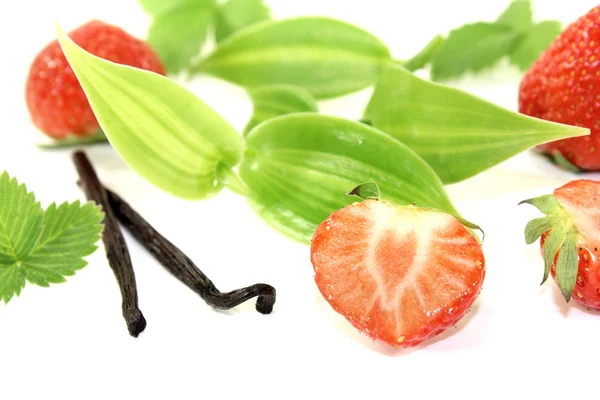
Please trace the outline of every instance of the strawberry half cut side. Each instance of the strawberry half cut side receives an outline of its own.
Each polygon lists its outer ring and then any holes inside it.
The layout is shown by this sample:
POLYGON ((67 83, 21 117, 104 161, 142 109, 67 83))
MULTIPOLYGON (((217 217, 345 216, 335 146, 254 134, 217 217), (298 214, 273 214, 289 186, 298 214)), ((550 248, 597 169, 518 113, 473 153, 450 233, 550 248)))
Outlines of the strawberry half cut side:
MULTIPOLYGON (((333 213, 316 229, 311 246, 311 257, 318 289, 335 311, 341 314, 357 329, 372 338, 393 346, 412 347, 443 332, 458 322, 470 308, 479 295, 485 275, 485 262, 480 243, 458 219, 446 213, 414 206, 399 206, 370 197, 347 206, 333 213)), ((370 194, 379 194, 374 190, 366 190, 370 194)))
POLYGON ((598 254, 600 246, 600 182, 582 179, 572 181, 554 190, 552 194, 522 201, 520 204, 531 204, 540 210, 546 216, 531 220, 525 227, 525 239, 527 244, 532 244, 539 238, 544 261, 543 284, 551 273, 567 303, 572 298, 587 307, 600 309, 600 272, 598 254))

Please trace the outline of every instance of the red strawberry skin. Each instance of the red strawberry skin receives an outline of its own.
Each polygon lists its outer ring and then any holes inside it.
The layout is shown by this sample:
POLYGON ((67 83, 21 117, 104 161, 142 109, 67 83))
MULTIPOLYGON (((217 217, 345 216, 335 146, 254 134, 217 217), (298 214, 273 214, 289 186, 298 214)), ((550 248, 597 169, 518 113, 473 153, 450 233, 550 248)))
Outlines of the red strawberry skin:
MULTIPOLYGON (((32 121, 36 127, 49 136, 56 139, 62 139, 70 135, 82 137, 90 136, 99 130, 99 126, 82 88, 67 61, 57 40, 53 40, 35 58, 30 67, 26 83, 25 94, 27 107, 32 121)), ((97 20, 92 20, 69 33, 72 40, 85 50, 96 56, 113 62, 143 69, 165 75, 165 69, 160 59, 147 43, 130 35, 119 27, 97 20)))
POLYGON ((574 165, 583 170, 600 170, 600 6, 597 6, 565 29, 562 33, 536 61, 521 81, 519 95, 519 111, 528 115, 550 121, 587 128, 591 130, 591 135, 582 137, 565 139, 544 144, 538 147, 544 153, 551 154, 558 151, 574 165))
POLYGON ((439 334, 457 323, 469 309, 480 293, 485 274, 485 263, 480 244, 455 218, 447 214, 410 207, 398 207, 375 200, 366 200, 336 211, 316 229, 311 246, 311 261, 314 267, 316 283, 321 293, 335 311, 343 315, 356 328, 370 337, 393 346, 412 347, 439 334))

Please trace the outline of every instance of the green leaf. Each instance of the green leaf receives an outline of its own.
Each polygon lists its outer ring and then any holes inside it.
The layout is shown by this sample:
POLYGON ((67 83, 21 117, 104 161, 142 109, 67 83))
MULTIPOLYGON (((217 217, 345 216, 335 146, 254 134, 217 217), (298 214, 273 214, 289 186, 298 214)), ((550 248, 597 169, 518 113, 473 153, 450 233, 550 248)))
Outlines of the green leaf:
POLYGON ((385 199, 400 205, 416 204, 422 207, 428 207, 459 215, 448 198, 443 185, 432 169, 410 149, 390 136, 359 122, 312 113, 288 115, 269 120, 255 128, 247 137, 247 149, 240 167, 240 174, 250 191, 249 203, 268 223, 287 235, 305 243, 310 242, 314 229, 332 213, 349 203, 348 190, 363 182, 377 182, 385 199))
POLYGON ((390 67, 378 82, 365 112, 364 118, 371 121, 376 127, 403 142, 428 162, 446 184, 462 181, 492 167, 513 156, 539 144, 563 138, 580 136, 590 134, 588 129, 554 123, 512 112, 459 90, 423 80, 399 67, 390 67))
POLYGON ((437 52, 433 60, 431 74, 433 80, 439 81, 457 77, 468 71, 478 72, 497 63, 501 58, 511 53, 518 41, 520 34, 510 27, 491 23, 479 22, 472 24, 465 25, 450 32, 446 40, 437 52))
POLYGON ((409 60, 401 65, 407 70, 413 72, 423 68, 433 59, 445 40, 441 35, 436 35, 423 49, 409 60))
POLYGON ((271 15, 269 7, 265 5, 263 0, 229 0, 217 10, 216 19, 216 27, 215 36, 218 43, 235 32, 260 21, 271 19, 271 15))
POLYGON ((209 2, 214 5, 215 1, 213 0, 139 0, 139 2, 147 13, 151 16, 157 16, 170 10, 183 6, 197 4, 203 4, 209 2))
POLYGON ((531 244, 538 240, 542 234, 552 229, 556 224, 556 220, 552 218, 548 217, 544 217, 531 220, 526 226, 525 230, 525 234, 526 244, 531 244))
POLYGON ((571 298, 573 290, 575 286, 578 272, 578 265, 579 263, 577 249, 577 239, 578 233, 574 230, 572 230, 567 233, 559 254, 556 266, 556 279, 560 290, 567 302, 569 302, 571 298))
POLYGON ((533 22, 533 13, 530 0, 514 0, 498 19, 497 23, 514 29, 514 30, 522 32, 528 30, 531 26, 533 22))
POLYGON ((301 88, 291 85, 280 84, 252 89, 248 91, 253 104, 254 110, 253 115, 244 130, 245 135, 254 127, 262 122, 276 117, 282 115, 299 112, 318 112, 318 107, 316 99, 307 91, 301 88))
POLYGON ((562 32, 562 24, 557 21, 544 21, 533 26, 527 31, 525 36, 514 50, 510 56, 511 63, 518 67, 525 72, 562 32))
POLYGON ((539 209, 542 213, 547 214, 556 214, 560 213, 563 209, 560 204, 552 194, 540 196, 539 197, 521 201, 518 205, 525 204, 529 204, 539 209))
POLYGON ((364 200, 369 199, 377 199, 381 198, 381 194, 378 185, 374 182, 368 182, 360 185, 356 187, 351 191, 347 194, 352 196, 356 196, 364 200))
POLYGON ((0 255, 0 265, 8 266, 22 259, 31 252, 36 244, 37 237, 42 225, 43 217, 43 211, 39 203, 36 201, 33 193, 28 193, 25 184, 19 185, 16 179, 11 179, 7 173, 3 172, 0 176, 0 255))
POLYGON ((88 202, 83 206, 78 202, 71 204, 65 203, 58 208, 54 203, 44 212, 39 204, 35 200, 33 193, 27 192, 25 185, 20 185, 5 172, 0 177, 0 299, 8 303, 14 295, 19 295, 27 282, 46 287, 51 283, 60 283, 65 281, 65 276, 70 276, 87 264, 82 258, 92 253, 96 248, 95 244, 101 237, 103 214, 99 208, 88 202))
POLYGON ((199 55, 202 45, 206 39, 208 28, 212 25, 214 11, 213 0, 197 0, 193 2, 183 2, 176 7, 170 8, 155 16, 148 35, 148 42, 159 55, 168 73, 174 74, 188 68, 192 59, 199 55))
POLYGON ((336 97, 363 89, 375 83, 383 66, 390 61, 389 50, 381 41, 358 27, 333 19, 318 17, 301 17, 284 20, 260 22, 238 32, 222 42, 215 51, 196 67, 194 71, 207 73, 248 88, 253 88, 281 83, 295 85, 306 89, 319 99, 336 97))
POLYGON ((103 227, 102 223, 103 215, 100 208, 91 203, 82 205, 77 201, 70 204, 66 202, 57 207, 55 203, 50 205, 44 214, 43 227, 35 248, 22 262, 22 266, 26 271, 27 280, 41 286, 46 286, 50 283, 59 283, 64 281, 64 276, 74 275, 75 271, 84 267, 88 263, 81 258, 93 253, 98 247, 94 244, 99 240, 103 227))
POLYGON ((565 236, 570 227, 565 224, 558 224, 555 228, 551 230, 546 238, 543 246, 544 266, 544 275, 543 279, 541 283, 543 284, 548 278, 551 267, 554 262, 555 257, 558 251, 565 240, 565 236))
POLYGON ((91 136, 83 138, 75 136, 70 136, 64 139, 54 140, 50 143, 44 144, 39 144, 38 147, 45 149, 59 149, 72 147, 79 146, 84 146, 98 144, 105 144, 109 142, 103 132, 100 130, 96 133, 91 136))
POLYGON ((67 58, 85 92, 97 119, 111 144, 128 165, 153 184, 172 194, 186 198, 206 198, 219 192, 224 184, 220 178, 241 160, 244 139, 219 114, 189 91, 165 77, 151 72, 109 62, 89 54, 76 45, 61 29, 57 27, 60 43, 67 58))

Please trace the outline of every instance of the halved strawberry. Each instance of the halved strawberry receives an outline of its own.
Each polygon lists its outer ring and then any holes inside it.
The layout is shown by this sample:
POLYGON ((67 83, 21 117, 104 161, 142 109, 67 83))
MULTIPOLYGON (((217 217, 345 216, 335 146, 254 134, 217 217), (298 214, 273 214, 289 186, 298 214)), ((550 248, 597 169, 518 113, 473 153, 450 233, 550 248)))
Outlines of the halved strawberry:
POLYGON ((414 346, 437 335, 458 322, 469 309, 480 293, 485 274, 485 262, 480 243, 455 217, 438 211, 411 206, 401 207, 384 201, 368 199, 336 211, 316 229, 311 246, 311 259, 315 272, 315 281, 323 296, 337 312, 343 315, 357 328, 371 337, 391 345, 414 346))
POLYGON ((525 228, 525 236, 527 245, 533 243, 541 236, 540 244, 545 266, 542 284, 546 281, 550 271, 568 303, 575 291, 574 299, 585 306, 600 310, 600 182, 583 179, 572 181, 553 191, 553 194, 523 201, 536 207, 547 216, 530 221, 525 228))

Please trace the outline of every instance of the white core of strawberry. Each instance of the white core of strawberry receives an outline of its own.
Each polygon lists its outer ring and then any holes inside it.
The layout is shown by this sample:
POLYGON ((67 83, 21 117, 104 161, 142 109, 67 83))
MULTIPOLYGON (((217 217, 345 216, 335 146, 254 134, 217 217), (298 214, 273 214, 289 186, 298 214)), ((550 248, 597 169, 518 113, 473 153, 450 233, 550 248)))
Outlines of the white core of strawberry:
POLYGON ((436 313, 440 307, 440 298, 445 303, 451 301, 455 294, 463 292, 468 289, 463 282, 450 274, 445 274, 442 282, 431 282, 444 287, 435 290, 436 306, 432 307, 429 301, 427 294, 422 292, 422 284, 417 283, 420 276, 427 273, 428 269, 435 268, 431 261, 433 253, 437 259, 441 257, 452 264, 469 269, 474 267, 472 261, 447 253, 436 250, 441 247, 464 245, 469 241, 465 238, 443 237, 440 233, 456 222, 452 216, 436 212, 426 212, 408 207, 396 208, 381 202, 370 202, 368 208, 357 208, 353 210, 366 219, 373 221, 368 249, 363 265, 375 281, 376 289, 368 307, 367 315, 379 303, 382 308, 394 315, 397 336, 400 341, 403 336, 403 324, 402 303, 411 290, 420 308, 427 311, 427 316, 436 313), (405 275, 399 281, 391 282, 382 275, 382 269, 377 260, 376 250, 382 246, 381 241, 391 232, 401 241, 406 240, 409 235, 414 235, 414 255, 405 275), (443 289, 451 287, 450 291, 443 289))

